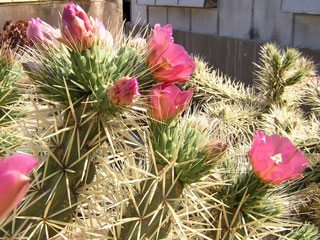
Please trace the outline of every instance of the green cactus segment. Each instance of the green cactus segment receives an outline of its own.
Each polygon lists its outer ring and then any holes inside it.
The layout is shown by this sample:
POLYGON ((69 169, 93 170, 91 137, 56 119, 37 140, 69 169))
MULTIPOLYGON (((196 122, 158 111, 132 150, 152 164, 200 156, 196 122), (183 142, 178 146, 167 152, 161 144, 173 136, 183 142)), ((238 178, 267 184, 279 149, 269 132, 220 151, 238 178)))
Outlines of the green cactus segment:
POLYGON ((77 103, 84 98, 89 94, 81 85, 77 83, 76 77, 73 71, 72 63, 70 54, 67 49, 63 48, 59 52, 51 51, 46 52, 47 56, 46 57, 38 56, 39 53, 33 53, 35 59, 32 58, 32 63, 31 61, 23 64, 24 68, 35 84, 45 99, 55 102, 67 107, 70 105, 70 99, 73 103, 77 103))
POLYGON ((216 158, 223 156, 217 153, 215 156, 210 155, 210 151, 206 151, 206 147, 211 143, 210 137, 206 131, 201 131, 191 124, 192 122, 185 124, 180 122, 172 121, 164 124, 160 123, 152 123, 151 127, 151 131, 153 135, 152 142, 153 149, 155 153, 155 158, 158 164, 167 164, 174 160, 176 161, 175 171, 180 181, 187 183, 192 183, 197 181, 204 176, 207 175, 214 166, 217 160, 216 158))
POLYGON ((219 235, 223 239, 245 239, 249 234, 253 235, 267 232, 263 228, 268 226, 268 223, 274 223, 278 221, 278 217, 282 214, 282 205, 278 198, 270 195, 270 191, 273 187, 260 181, 253 172, 240 175, 230 186, 226 186, 221 189, 218 194, 218 198, 226 205, 221 207, 219 211, 215 210, 213 212, 213 216, 215 216, 214 226, 221 230, 213 233, 219 235))
POLYGON ((289 240, 287 239, 294 240, 317 240, 319 239, 320 231, 317 227, 311 224, 305 224, 293 231, 282 237, 278 238, 278 240, 289 240))
MULTIPOLYGON (((90 119, 80 117, 80 112, 85 116, 82 107, 74 110, 78 115, 75 120, 70 110, 66 112, 65 119, 66 125, 59 130, 68 129, 62 133, 57 134, 52 140, 49 146, 48 157, 36 174, 43 179, 36 190, 28 195, 27 200, 31 204, 19 215, 30 219, 30 217, 37 217, 33 220, 27 220, 31 226, 27 235, 35 239, 44 239, 55 236, 61 230, 52 226, 52 221, 57 221, 63 223, 67 223, 71 221, 73 213, 78 203, 76 191, 85 184, 91 183, 95 174, 95 169, 89 153, 98 147, 105 138, 99 129, 100 122, 96 118, 90 119)), ((9 224, 3 228, 9 233, 15 232, 10 229, 13 227, 17 229, 24 223, 24 220, 17 218, 14 226, 9 224)), ((0 233, 1 238, 5 232, 0 233)))
POLYGON ((19 99, 19 95, 17 87, 17 82, 21 76, 21 70, 18 63, 14 61, 14 59, 10 60, 8 55, 10 50, 0 50, 0 124, 10 121, 17 116, 18 118, 19 114, 15 111, 12 111, 11 105, 15 104, 19 99))
POLYGON ((320 182, 320 162, 316 162, 312 167, 307 167, 309 168, 304 169, 303 175, 304 177, 293 182, 287 187, 289 192, 293 193, 299 191, 305 190, 311 186, 313 184, 319 184, 320 182))
POLYGON ((15 61, 13 53, 7 49, 0 49, 0 127, 1 125, 0 134, 0 157, 4 156, 7 150, 11 150, 20 145, 22 140, 19 136, 17 129, 13 129, 14 120, 15 121, 24 117, 24 113, 17 110, 16 106, 20 99, 20 95, 17 86, 22 74, 21 75, 21 70, 22 70, 19 66, 19 62, 15 61))
POLYGON ((176 122, 172 122, 170 123, 165 124, 159 123, 151 123, 151 131, 153 135, 152 142, 152 146, 153 148, 156 161, 160 164, 166 164, 170 162, 174 157, 176 153, 179 146, 179 141, 181 134, 179 130, 179 124, 176 122))
POLYGON ((85 50, 81 52, 70 52, 73 71, 74 72, 78 83, 88 92, 93 93, 104 87, 108 86, 108 84, 112 84, 122 77, 136 77, 139 79, 143 77, 146 73, 146 64, 141 55, 137 50, 129 46, 122 46, 115 56, 105 51, 104 49, 96 48, 89 50, 85 50))
POLYGON ((179 206, 179 199, 182 193, 184 186, 182 182, 178 180, 171 169, 165 173, 162 171, 165 169, 163 165, 158 164, 157 168, 161 177, 157 180, 154 179, 148 180, 144 183, 142 192, 136 195, 134 199, 136 206, 132 200, 130 200, 127 210, 126 218, 138 218, 138 220, 133 221, 123 224, 119 240, 137 240, 146 239, 153 240, 166 238, 169 232, 171 223, 169 217, 171 215, 170 209, 177 210, 179 206))
POLYGON ((72 64, 73 71, 76 77, 78 83, 83 87, 86 92, 92 92, 102 87, 102 83, 100 79, 104 79, 104 69, 101 68, 104 64, 106 54, 102 54, 104 50, 95 48, 90 50, 85 50, 81 52, 70 52, 72 64))
POLYGON ((303 181, 305 184, 318 183, 319 185, 320 181, 320 162, 317 162, 316 164, 311 167, 305 169, 304 174, 304 175, 305 176, 303 181))
MULTIPOLYGON (((48 239, 60 233, 72 219, 75 208, 79 205, 77 191, 81 187, 92 182, 95 176, 95 168, 92 155, 95 149, 107 140, 105 130, 108 125, 107 120, 108 116, 117 114, 124 109, 112 105, 108 98, 108 88, 122 77, 133 76, 138 77, 143 75, 145 70, 145 61, 135 49, 128 47, 120 48, 115 57, 113 52, 97 46, 92 49, 79 52, 74 52, 63 46, 58 50, 48 48, 42 52, 32 51, 29 57, 29 61, 23 65, 29 76, 37 88, 38 97, 46 103, 53 104, 58 111, 49 117, 64 116, 53 124, 60 123, 50 135, 45 134, 45 140, 41 141, 44 147, 47 157, 42 163, 41 167, 37 170, 35 176, 36 184, 21 206, 24 206, 18 216, 14 221, 3 226, 4 231, 0 231, 0 239, 19 238, 22 233, 15 233, 20 227, 29 226, 28 231, 23 235, 33 239, 48 239)), ((113 138, 109 136, 108 139, 111 146, 113 138)), ((130 124, 135 121, 134 116, 130 124)), ((39 139, 43 137, 41 133, 39 139)))
POLYGON ((278 105, 280 104, 291 105, 297 102, 301 97, 301 86, 305 84, 309 79, 315 75, 313 63, 304 59, 298 51, 290 48, 285 51, 283 50, 279 50, 274 44, 267 44, 261 48, 261 65, 256 64, 258 81, 258 88, 263 92, 266 97, 266 103, 278 105), (292 96, 288 96, 293 93, 297 99, 292 99, 292 96))
POLYGON ((8 150, 13 149, 21 144, 21 138, 20 140, 17 136, 10 133, 7 133, 2 130, 1 132, 0 139, 0 157, 3 157, 5 154, 7 149, 8 150))
POLYGON ((207 134, 198 130, 196 127, 192 127, 191 125, 187 125, 185 129, 184 135, 184 139, 180 146, 177 162, 176 172, 179 176, 180 181, 188 183, 192 183, 197 181, 204 176, 208 174, 210 170, 214 167, 215 161, 209 158, 209 152, 205 152, 205 147, 210 143, 207 134))
POLYGON ((119 111, 118 107, 112 104, 109 98, 109 92, 107 88, 103 87, 102 87, 95 92, 95 93, 90 95, 89 101, 91 102, 94 109, 100 111, 107 112, 114 115, 115 114, 119 111))
POLYGON ((37 86, 46 99, 59 103, 64 106, 69 107, 70 101, 77 103, 88 98, 95 109, 102 111, 109 109, 113 110, 107 96, 101 96, 107 93, 108 88, 120 78, 125 77, 135 77, 139 80, 148 79, 149 73, 146 68, 146 64, 144 58, 138 53, 136 49, 127 46, 120 48, 115 57, 113 52, 110 52, 98 47, 80 52, 73 52, 63 47, 59 52, 51 51, 46 52, 47 56, 45 57, 38 56, 39 59, 34 59, 41 64, 29 62, 24 64, 25 69, 29 71, 29 76, 34 79, 37 86))
POLYGON ((150 79, 150 74, 147 70, 147 66, 145 58, 146 57, 142 54, 136 49, 129 46, 124 46, 119 49, 119 50, 116 57, 113 59, 112 64, 117 67, 116 71, 114 73, 113 71, 113 76, 112 78, 116 80, 123 76, 135 76, 139 82, 140 84, 148 79, 150 79))

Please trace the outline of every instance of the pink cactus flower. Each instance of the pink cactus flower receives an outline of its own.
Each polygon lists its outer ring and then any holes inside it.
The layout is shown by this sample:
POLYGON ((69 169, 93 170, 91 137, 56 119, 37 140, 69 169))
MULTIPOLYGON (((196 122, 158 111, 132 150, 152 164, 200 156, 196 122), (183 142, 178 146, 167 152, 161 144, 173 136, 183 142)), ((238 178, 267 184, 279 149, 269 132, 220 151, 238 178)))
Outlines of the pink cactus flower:
POLYGON ((188 77, 192 74, 195 68, 195 64, 192 58, 188 54, 182 46, 177 44, 173 43, 172 30, 172 25, 167 25, 161 28, 160 24, 156 24, 155 26, 150 40, 148 46, 150 53, 148 57, 148 64, 154 72, 153 76, 158 82, 165 83, 170 83, 183 82, 188 81, 188 77))
POLYGON ((150 94, 151 96, 151 104, 153 108, 151 115, 154 119, 161 120, 169 121, 175 117, 181 112, 182 112, 190 101, 192 97, 194 89, 190 91, 182 91, 176 86, 172 84, 161 84, 152 90, 150 94))
POLYGON ((87 49, 92 49, 94 42, 98 40, 104 44, 113 45, 113 40, 112 36, 109 31, 106 30, 102 22, 98 20, 88 16, 85 12, 80 6, 73 3, 69 3, 65 8, 63 13, 62 20, 62 32, 65 39, 64 43, 71 47, 76 47, 80 51, 87 49))
POLYGON ((302 155, 301 151, 296 148, 290 141, 288 138, 275 134, 270 136, 266 136, 261 130, 257 130, 253 138, 253 145, 249 153, 249 158, 255 172, 259 178, 265 182, 271 183, 276 185, 288 180, 296 179, 297 178, 302 177, 302 172, 304 168, 309 166, 308 160, 302 155))
POLYGON ((47 23, 43 21, 39 18, 34 19, 33 17, 29 22, 26 32, 28 38, 32 40, 37 43, 43 43, 47 45, 50 44, 57 44, 57 40, 60 36, 60 31, 47 23))
POLYGON ((138 91, 138 85, 139 85, 137 80, 135 77, 129 78, 130 77, 126 77, 119 79, 116 83, 109 88, 109 97, 112 103, 116 105, 124 105, 135 104, 134 98, 141 95, 138 91))
POLYGON ((22 200, 27 192, 29 188, 29 180, 30 182, 29 174, 32 169, 39 163, 33 156, 22 154, 16 154, 10 157, 0 160, 0 221, 4 219, 22 200))

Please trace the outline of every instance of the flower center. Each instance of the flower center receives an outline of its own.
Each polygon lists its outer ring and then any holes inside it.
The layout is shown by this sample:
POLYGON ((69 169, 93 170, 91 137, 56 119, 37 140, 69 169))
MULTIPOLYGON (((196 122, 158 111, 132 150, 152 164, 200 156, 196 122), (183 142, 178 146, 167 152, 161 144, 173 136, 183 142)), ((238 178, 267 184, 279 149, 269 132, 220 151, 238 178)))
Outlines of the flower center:
POLYGON ((282 155, 280 152, 279 154, 275 154, 275 155, 270 157, 277 165, 282 162, 282 155))

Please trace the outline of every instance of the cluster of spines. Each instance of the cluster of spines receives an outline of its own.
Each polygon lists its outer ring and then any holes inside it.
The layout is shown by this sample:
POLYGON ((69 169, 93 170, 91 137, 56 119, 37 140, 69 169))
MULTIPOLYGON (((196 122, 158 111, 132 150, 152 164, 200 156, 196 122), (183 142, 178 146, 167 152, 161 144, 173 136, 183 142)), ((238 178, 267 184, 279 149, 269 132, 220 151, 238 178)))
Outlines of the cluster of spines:
MULTIPOLYGON (((318 155, 317 144, 318 138, 317 134, 318 118, 314 114, 308 115, 303 112, 300 104, 311 104, 310 99, 314 99, 312 103, 313 109, 317 109, 317 94, 314 90, 317 79, 311 62, 303 58, 298 51, 293 49, 281 50, 270 44, 264 46, 261 51, 261 61, 258 66, 257 79, 256 85, 260 91, 256 93, 249 88, 247 90, 239 83, 228 84, 228 81, 203 64, 199 64, 206 72, 196 71, 194 75, 195 79, 190 82, 193 86, 198 84, 201 88, 197 88, 199 99, 207 100, 206 110, 212 118, 221 120, 221 131, 231 145, 226 162, 222 165, 229 174, 221 174, 223 180, 232 179, 231 186, 212 189, 212 194, 216 194, 218 200, 225 202, 225 207, 216 208, 213 212, 213 223, 217 229, 212 232, 215 239, 245 239, 249 237, 255 238, 277 236, 285 233, 286 229, 294 230, 297 223, 307 220, 316 224, 316 219, 311 217, 316 210, 310 208, 304 209, 301 205, 306 202, 304 192, 310 192, 318 178, 318 155), (250 177, 250 167, 246 158, 252 136, 256 129, 262 129, 271 134, 277 133, 287 137, 299 147, 310 160, 312 167, 306 170, 302 179, 288 183, 279 188, 269 186, 262 182, 255 186, 256 177, 250 177), (237 131, 245 134, 235 134, 234 124, 238 127, 237 131), (260 185, 266 191, 260 192, 260 185), (248 124, 244 124, 243 119, 247 119, 248 124), (216 107, 215 99, 221 108, 216 107), (202 79, 210 79, 209 85, 206 81, 202 79), (242 110, 246 105, 247 113, 242 110), (245 175, 248 181, 242 181, 245 175), (219 109, 224 109, 222 115, 219 109), (226 86, 225 90, 220 86, 226 86), (241 151, 244 147, 247 151, 241 151), (237 222, 236 216, 240 216, 237 222), (233 118, 235 123, 231 124, 233 118), (254 189, 249 187, 255 185, 254 189)), ((308 239, 302 234, 304 230, 297 229, 297 235, 291 234, 285 235, 289 239, 308 239)), ((319 231, 313 228, 312 236, 319 236, 319 231)))
MULTIPOLYGON (((148 180, 138 180, 136 195, 131 192, 127 210, 122 220, 129 218, 128 222, 123 224, 119 235, 120 239, 164 238, 169 234, 171 221, 178 221, 174 212, 178 210, 185 183, 193 183, 202 178, 190 158, 202 159, 210 170, 213 164, 205 161, 207 155, 202 152, 196 153, 191 151, 202 143, 199 131, 188 126, 182 136, 174 132, 185 128, 174 125, 165 129, 164 133, 153 131, 154 135, 147 139, 138 139, 127 136, 123 138, 125 143, 121 143, 114 132, 133 131, 113 118, 100 122, 106 116, 96 110, 105 110, 110 108, 101 105, 97 99, 100 95, 99 89, 114 82, 122 72, 131 75, 134 68, 134 74, 142 75, 146 69, 137 59, 139 55, 133 48, 126 46, 119 50, 114 61, 103 60, 90 57, 95 53, 85 52, 81 55, 66 52, 67 60, 65 65, 50 64, 48 69, 39 68, 41 78, 48 73, 49 77, 43 83, 35 77, 35 82, 40 85, 43 99, 64 106, 62 124, 44 138, 50 139, 45 147, 48 157, 38 170, 34 190, 40 192, 27 198, 31 204, 22 205, 20 211, 25 219, 30 219, 31 225, 21 220, 17 220, 16 229, 27 224, 29 232, 34 239, 50 238, 60 232, 73 216, 76 207, 80 205, 77 193, 78 189, 92 183, 95 167, 89 153, 100 146, 102 150, 106 145, 112 149, 102 157, 119 159, 108 166, 119 172, 125 172, 123 160, 131 157, 119 157, 130 148, 127 143, 135 139, 135 146, 146 145, 148 141, 156 141, 141 152, 134 152, 135 158, 153 148, 149 161, 142 157, 143 167, 151 164, 148 180), (195 176, 189 173, 182 175, 189 170, 194 170, 195 176), (162 164, 155 164, 154 158, 159 160, 162 164), (111 82, 99 82, 101 78, 111 82), (47 218, 51 213, 53 218, 47 218), (157 198, 157 192, 161 197, 157 198), (77 85, 73 82, 82 83, 77 85)), ((223 137, 233 144, 248 144, 255 128, 268 125, 260 122, 273 117, 275 108, 283 107, 284 111, 296 111, 291 105, 291 98, 286 95, 293 86, 297 86, 313 75, 312 64, 305 60, 294 50, 280 51, 268 44, 262 51, 262 63, 259 67, 258 76, 263 95, 266 104, 258 104, 254 92, 221 77, 205 67, 194 74, 192 84, 200 86, 195 99, 206 103, 205 109, 214 118, 224 117, 226 123, 216 127, 223 137), (248 124, 238 124, 245 138, 233 133, 231 141, 226 135, 232 132, 227 115, 233 111, 218 113, 215 108, 209 108, 216 98, 221 105, 236 111, 235 105, 248 106, 257 113, 253 118, 247 117, 248 124), (212 86, 203 86, 204 81, 200 82, 201 74, 217 83, 212 86), (274 73, 281 71, 279 77, 274 73), (226 126, 230 128, 223 131, 226 126)), ((216 199, 209 208, 204 210, 212 220, 211 228, 202 232, 217 239, 227 239, 276 235, 291 227, 290 222, 282 213, 287 214, 285 198, 277 197, 277 193, 283 192, 277 188, 269 189, 251 173, 239 171, 240 175, 232 176, 222 173, 221 180, 235 179, 231 186, 220 186, 211 190, 216 199), (263 225, 259 227, 250 223, 251 219, 263 225), (277 227, 272 223, 281 223, 277 227)), ((271 128, 277 127, 290 136, 297 125, 291 118, 286 125, 275 118, 271 128)), ((303 227, 283 237, 295 239, 310 233, 312 237, 317 235, 317 229, 307 230, 303 227)), ((307 145, 309 138, 303 135, 301 145, 308 151, 311 145, 307 145)), ((116 225, 109 225, 110 235, 117 236, 116 225)), ((309 178, 317 173, 308 173, 303 183, 316 181, 309 178)), ((131 189, 134 179, 126 179, 126 188, 131 189)), ((225 170, 231 172, 236 163, 230 165, 224 164, 225 170)), ((233 146, 230 155, 236 155, 240 148, 233 146)), ((134 171, 144 171, 137 167, 134 171)), ((187 228, 187 224, 177 226, 187 228)), ((164 131, 160 126, 158 131, 164 131)), ((314 147, 312 151, 318 152, 314 147)), ((211 178, 217 180, 215 176, 211 178)))

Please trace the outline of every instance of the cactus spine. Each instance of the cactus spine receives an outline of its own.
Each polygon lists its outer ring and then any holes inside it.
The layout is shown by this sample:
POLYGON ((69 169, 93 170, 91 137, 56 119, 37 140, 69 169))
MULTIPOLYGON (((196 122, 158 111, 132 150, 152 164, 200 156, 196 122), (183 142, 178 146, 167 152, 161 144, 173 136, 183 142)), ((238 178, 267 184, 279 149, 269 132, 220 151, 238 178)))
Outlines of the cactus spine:
MULTIPOLYGON (((138 39, 122 39, 113 45, 105 45, 101 39, 91 42, 86 40, 80 44, 81 50, 71 47, 66 42, 53 46, 45 45, 35 50, 29 50, 29 59, 24 65, 37 91, 28 96, 28 100, 37 101, 36 110, 29 110, 29 117, 37 120, 38 125, 25 131, 34 143, 32 151, 42 162, 33 175, 34 184, 24 202, 0 226, 0 239, 54 239, 61 237, 71 239, 190 239, 317 239, 319 235, 319 206, 319 114, 320 105, 318 80, 315 75, 312 63, 304 58, 294 49, 280 50, 273 45, 267 45, 262 48, 256 83, 259 90, 236 83, 211 69, 203 62, 197 59, 197 68, 190 79, 177 79, 180 87, 194 91, 191 110, 181 116, 159 119, 163 112, 153 113, 157 106, 150 107, 151 97, 149 92, 158 89, 158 100, 165 105, 168 115, 186 107, 188 96, 171 82, 165 84, 156 82, 155 73, 162 80, 167 74, 174 79, 166 70, 173 66, 171 62, 155 67, 146 59, 157 52, 147 48, 152 42, 147 43, 138 39), (277 133, 290 139, 309 159, 311 167, 305 170, 303 178, 276 186, 261 181, 250 167, 247 155, 253 134, 259 128, 270 134, 277 133), (135 106, 130 105, 137 93, 135 77, 140 84, 139 89, 145 96, 140 98, 135 106), (301 109, 302 102, 312 106, 312 114, 306 115, 301 109), (171 103, 165 94, 175 92, 179 101, 171 103), (111 99, 115 95, 124 97, 125 104, 116 105, 117 99, 111 99), (208 118, 204 125, 200 124, 199 111, 208 118), (132 91, 127 95, 123 93, 122 84, 132 91), (164 90, 169 84, 170 90, 164 90)), ((18 117, 12 106, 17 99, 15 80, 9 80, 10 85, 3 84, 1 90, 0 125, 6 127, 9 119, 18 117)), ((0 154, 17 145, 5 145, 15 139, 3 134, 0 154)), ((170 32, 170 25, 160 30, 157 25, 158 31, 170 32)), ((0 78, 13 71, 0 72, 0 78)), ((9 128, 1 128, 3 132, 10 133, 9 128)), ((90 24, 98 23, 90 18, 90 24)), ((169 44, 173 44, 169 33, 169 44)))
POLYGON ((99 158, 98 149, 103 146, 111 149, 107 154, 116 156, 122 152, 127 143, 119 144, 114 139, 125 139, 135 145, 135 139, 126 137, 133 127, 138 132, 140 125, 136 123, 136 119, 141 121, 145 118, 134 111, 130 105, 124 106, 114 105, 109 98, 108 89, 118 80, 119 76, 135 76, 140 64, 136 58, 130 58, 135 54, 135 50, 131 48, 130 54, 123 50, 118 53, 117 58, 113 58, 118 51, 110 46, 100 44, 98 40, 92 48, 79 51, 69 48, 62 44, 53 48, 43 45, 39 49, 31 50, 24 65, 32 82, 37 88, 32 98, 38 100, 42 106, 30 112, 30 117, 36 118, 39 123, 38 128, 43 130, 35 133, 31 130, 27 131, 35 145, 33 151, 43 161, 33 176, 35 182, 24 202, 12 216, 5 221, 0 231, 0 239, 19 239, 25 237, 29 239, 50 239, 64 231, 66 226, 71 225, 76 209, 81 206, 79 190, 93 181, 96 174, 95 160, 99 158))
POLYGON ((3 46, 0 49, 0 127, 1 125, 0 134, 0 156, 2 157, 9 151, 21 145, 22 139, 18 136, 22 134, 18 131, 15 121, 23 117, 23 113, 18 107, 20 100, 20 95, 18 91, 18 81, 21 80, 22 76, 21 68, 19 66, 19 62, 15 58, 15 52, 3 46))

